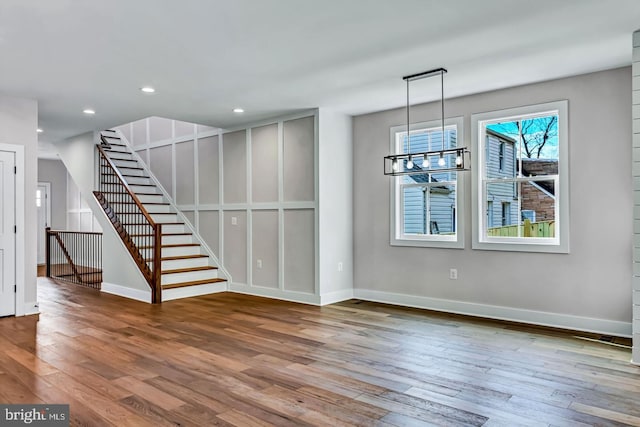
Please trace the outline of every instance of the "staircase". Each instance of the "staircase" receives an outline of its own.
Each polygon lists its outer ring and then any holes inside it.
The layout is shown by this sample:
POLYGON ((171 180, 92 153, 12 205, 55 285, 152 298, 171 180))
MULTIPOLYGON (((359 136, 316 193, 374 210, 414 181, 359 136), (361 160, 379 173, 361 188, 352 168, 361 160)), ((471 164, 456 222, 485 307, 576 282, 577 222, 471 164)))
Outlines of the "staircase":
POLYGON ((115 131, 101 131, 101 144, 97 146, 100 168, 99 192, 95 190, 94 194, 150 285, 152 293, 152 302, 157 303, 168 300, 217 292, 226 289, 225 280, 216 265, 216 261, 203 248, 199 240, 181 220, 175 208, 169 201, 141 163, 136 159, 128 145, 124 143, 115 131), (155 268, 159 263, 160 269, 155 268))

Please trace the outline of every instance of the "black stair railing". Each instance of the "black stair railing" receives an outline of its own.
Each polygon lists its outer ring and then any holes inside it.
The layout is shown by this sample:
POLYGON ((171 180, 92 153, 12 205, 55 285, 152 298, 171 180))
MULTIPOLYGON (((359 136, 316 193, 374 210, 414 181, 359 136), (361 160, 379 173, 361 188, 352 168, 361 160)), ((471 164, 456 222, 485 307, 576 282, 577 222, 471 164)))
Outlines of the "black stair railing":
POLYGON ((46 276, 54 279, 66 281, 79 285, 100 290, 102 281, 102 233, 94 232, 62 231, 46 228, 45 256, 46 260, 46 276))
POLYGON ((155 223, 136 195, 129 187, 122 175, 113 161, 105 152, 105 148, 112 148, 104 136, 101 136, 102 144, 97 146, 99 173, 98 190, 93 193, 103 209, 151 288, 152 303, 160 303, 162 299, 161 276, 161 242, 162 228, 161 224, 155 223))

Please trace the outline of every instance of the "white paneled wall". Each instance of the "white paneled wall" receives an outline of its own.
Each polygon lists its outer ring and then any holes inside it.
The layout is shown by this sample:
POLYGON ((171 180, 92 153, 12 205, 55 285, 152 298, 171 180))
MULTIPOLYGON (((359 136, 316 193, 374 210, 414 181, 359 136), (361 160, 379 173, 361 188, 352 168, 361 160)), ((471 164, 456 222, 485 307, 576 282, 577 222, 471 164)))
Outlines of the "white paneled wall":
POLYGON ((66 205, 66 230, 73 231, 81 231, 102 232, 102 229, 96 220, 91 209, 83 197, 77 186, 68 172, 67 173, 67 189, 66 196, 67 200, 66 205))
POLYGON ((640 31, 636 31, 633 36, 632 94, 633 140, 633 163, 634 217, 634 227, 633 274, 633 326, 633 362, 640 365, 640 31))
POLYGON ((317 149, 318 145, 317 111, 229 131, 156 117, 149 118, 118 127, 180 209, 188 219, 231 276, 230 290, 303 302, 320 303, 318 284, 318 217, 317 149))

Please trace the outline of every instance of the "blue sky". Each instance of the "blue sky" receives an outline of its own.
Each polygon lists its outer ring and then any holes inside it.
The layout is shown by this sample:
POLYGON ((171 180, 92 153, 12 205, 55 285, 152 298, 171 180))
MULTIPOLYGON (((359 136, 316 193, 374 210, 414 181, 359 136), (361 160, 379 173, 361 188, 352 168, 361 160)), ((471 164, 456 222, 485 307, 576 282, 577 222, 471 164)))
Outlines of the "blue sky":
MULTIPOLYGON (((558 123, 556 115, 519 120, 522 129, 526 130, 523 135, 528 142, 529 147, 532 152, 532 158, 549 159, 558 159, 558 123), (541 150, 538 157, 537 149, 543 139, 544 132, 548 127, 548 139, 541 150), (547 125, 551 122, 551 126, 547 125)), ((518 140, 518 121, 510 121, 487 125, 487 128, 515 139, 518 140)), ((522 146, 522 157, 526 158, 525 150, 522 146)))

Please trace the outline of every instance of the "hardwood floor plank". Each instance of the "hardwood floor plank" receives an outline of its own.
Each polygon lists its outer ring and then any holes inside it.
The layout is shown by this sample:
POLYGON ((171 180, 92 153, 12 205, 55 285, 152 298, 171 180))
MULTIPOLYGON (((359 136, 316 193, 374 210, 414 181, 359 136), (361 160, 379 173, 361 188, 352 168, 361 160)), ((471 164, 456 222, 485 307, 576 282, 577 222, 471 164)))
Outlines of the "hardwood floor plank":
POLYGON ((170 411, 176 409, 185 404, 185 402, 154 387, 133 377, 121 377, 111 382, 127 390, 148 401, 152 402, 159 407, 167 411, 170 411))
POLYGON ((0 319, 0 401, 8 403, 69 403, 71 411, 71 425, 102 426, 332 426, 411 426, 415 425, 490 426, 603 426, 640 425, 640 368, 629 364, 630 349, 601 343, 592 335, 454 315, 353 300, 322 308, 232 293, 222 293, 151 305, 39 278, 40 316, 0 319))

